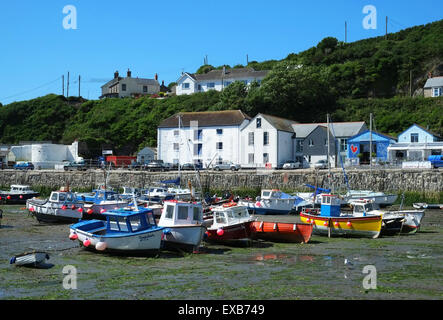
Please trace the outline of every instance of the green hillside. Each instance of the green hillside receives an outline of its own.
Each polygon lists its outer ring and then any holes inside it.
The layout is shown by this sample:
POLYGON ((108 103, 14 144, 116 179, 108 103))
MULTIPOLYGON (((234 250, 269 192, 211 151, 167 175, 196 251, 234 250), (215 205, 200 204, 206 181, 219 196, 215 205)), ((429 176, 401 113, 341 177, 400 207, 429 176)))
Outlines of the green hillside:
MULTIPOLYGON (((421 90, 429 72, 443 75, 443 20, 431 24, 411 28, 389 35, 388 39, 381 37, 363 40, 347 44, 338 42, 335 38, 324 38, 317 46, 298 54, 291 54, 281 61, 250 62, 248 66, 257 69, 271 69, 261 85, 253 84, 248 90, 242 82, 234 82, 222 92, 211 92, 157 99, 151 97, 95 100, 87 101, 81 98, 60 96, 52 94, 27 101, 16 102, 0 107, 0 143, 13 144, 22 141, 50 140, 56 143, 71 143, 75 138, 87 145, 82 155, 87 158, 99 155, 103 147, 110 147, 122 154, 132 154, 146 146, 156 146, 157 126, 162 120, 180 111, 195 111, 241 109, 251 116, 261 112, 295 120, 301 122, 325 122, 327 113, 332 114, 332 121, 350 121, 363 120, 368 122, 370 113, 374 114, 377 131, 397 135, 415 122, 443 136, 443 98, 422 98, 421 90), (409 97, 410 75, 412 71, 412 87, 415 97, 409 97)), ((202 66, 197 72, 208 72, 213 66, 202 66)))

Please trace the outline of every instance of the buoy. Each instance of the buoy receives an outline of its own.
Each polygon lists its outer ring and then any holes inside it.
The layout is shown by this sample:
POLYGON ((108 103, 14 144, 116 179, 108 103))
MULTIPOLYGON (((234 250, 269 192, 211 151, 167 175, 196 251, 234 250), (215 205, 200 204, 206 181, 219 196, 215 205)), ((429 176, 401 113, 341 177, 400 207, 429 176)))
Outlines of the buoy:
POLYGON ((75 233, 74 233, 70 235, 69 238, 71 240, 77 240, 78 239, 78 235, 75 233))
POLYGON ((336 220, 334 223, 334 226, 338 227, 339 225, 339 224, 336 220))
POLYGON ((88 213, 89 215, 93 213, 93 211, 90 207, 87 211, 87 215, 88 213))
POLYGON ((23 196, 21 195, 18 197, 21 199, 23 199, 23 196))
POLYGON ((224 234, 224 230, 220 228, 220 229, 217 230, 217 234, 218 236, 222 236, 224 234))
POLYGON ((258 200, 255 205, 258 207, 261 207, 261 204, 258 200))
POLYGON ((105 209, 101 209, 100 212, 102 214, 107 211, 105 209))
POLYGON ((78 212, 82 213, 83 212, 83 208, 79 207, 81 208, 78 208, 78 212))
POLYGON ((87 239, 83 241, 83 245, 86 247, 88 247, 91 243, 92 242, 88 239, 87 239))
POLYGON ((8 201, 9 199, 10 201, 11 197, 9 194, 6 198, 7 198, 8 201))
POLYGON ((72 211, 73 210, 75 209, 75 205, 73 203, 71 206, 72 211))
POLYGON ((33 206, 32 208, 31 206, 28 210, 31 212, 35 211, 34 210, 33 206))
POLYGON ((305 221, 308 223, 312 222, 311 221, 309 218, 305 221))
POLYGON ((67 207, 64 205, 62 205, 61 209, 64 210, 66 210, 67 207))
POLYGON ((352 224, 349 220, 347 223, 348 228, 349 226, 350 228, 352 224))
POLYGON ((105 242, 101 242, 101 241, 97 243, 95 247, 96 249, 96 250, 100 251, 104 251, 107 247, 107 243, 105 242))
POLYGON ((323 226, 328 226, 328 222, 326 221, 325 220, 323 224, 325 225, 323 226))

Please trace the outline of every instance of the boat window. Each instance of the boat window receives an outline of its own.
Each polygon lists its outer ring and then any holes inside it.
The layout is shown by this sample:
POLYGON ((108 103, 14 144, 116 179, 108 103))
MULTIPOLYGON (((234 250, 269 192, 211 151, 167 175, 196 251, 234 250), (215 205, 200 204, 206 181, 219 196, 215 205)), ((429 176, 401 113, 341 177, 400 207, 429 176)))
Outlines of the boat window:
POLYGON ((148 212, 146 215, 147 223, 150 225, 156 225, 153 215, 153 213, 152 212, 148 212))
POLYGON ((123 217, 117 217, 117 219, 119 226, 121 232, 127 232, 129 231, 128 228, 126 221, 127 220, 123 217))
POLYGON ((262 197, 269 197, 270 193, 271 192, 265 191, 262 193, 262 197))
POLYGON ((66 194, 62 193, 60 193, 59 196, 59 201, 66 201, 66 194))
POLYGON ((166 213, 165 218, 170 219, 172 219, 173 218, 174 206, 170 205, 167 205, 166 208, 166 213))
POLYGON ((226 223, 226 219, 225 218, 224 213, 219 212, 217 213, 216 214, 216 222, 218 223, 222 223, 222 224, 226 223))
POLYGON ((72 202, 74 201, 73 194, 67 194, 67 201, 72 202))
POLYGON ((354 210, 355 212, 359 212, 360 213, 364 211, 363 208, 364 207, 360 205, 356 205, 354 210))
POLYGON ((143 222, 140 216, 138 215, 134 216, 127 217, 130 223, 132 231, 135 232, 143 230, 145 227, 143 222))
POLYGON ((186 220, 188 217, 188 207, 186 206, 179 206, 178 208, 178 212, 177 219, 184 220, 186 220))
POLYGON ((201 211, 199 207, 194 207, 193 210, 193 220, 200 221, 202 219, 201 216, 201 211))
POLYGON ((51 201, 57 201, 58 199, 58 194, 57 193, 53 193, 51 197, 51 201))
POLYGON ((370 203, 366 203, 364 207, 366 211, 372 211, 372 204, 370 203))

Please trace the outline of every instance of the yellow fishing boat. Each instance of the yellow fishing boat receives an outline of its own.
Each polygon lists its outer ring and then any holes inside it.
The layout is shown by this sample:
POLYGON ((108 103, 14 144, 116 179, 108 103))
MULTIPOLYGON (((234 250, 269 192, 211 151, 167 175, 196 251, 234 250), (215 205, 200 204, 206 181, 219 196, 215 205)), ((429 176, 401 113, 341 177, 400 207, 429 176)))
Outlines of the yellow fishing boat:
POLYGON ((311 210, 307 209, 300 214, 301 221, 305 223, 309 223, 313 225, 313 233, 318 235, 339 236, 368 237, 371 238, 376 238, 380 235, 382 224, 382 215, 365 214, 364 212, 359 215, 351 213, 345 213, 340 211, 340 199, 336 195, 322 195, 321 206, 320 210, 312 209, 311 210))

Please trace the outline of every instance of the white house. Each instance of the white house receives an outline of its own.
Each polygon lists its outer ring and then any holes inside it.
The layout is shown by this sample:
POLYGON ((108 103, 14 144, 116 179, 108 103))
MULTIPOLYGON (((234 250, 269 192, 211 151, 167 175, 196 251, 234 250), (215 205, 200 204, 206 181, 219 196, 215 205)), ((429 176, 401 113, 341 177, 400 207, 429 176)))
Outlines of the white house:
POLYGON ((443 96, 443 76, 438 76, 440 77, 432 77, 428 79, 427 80, 424 86, 424 96, 427 97, 438 97, 443 96))
POLYGON ((235 163, 239 163, 242 150, 239 142, 241 130, 249 123, 250 117, 239 110, 229 110, 225 111, 203 112, 185 112, 173 115, 160 123, 158 127, 157 152, 157 158, 167 163, 178 163, 181 165, 185 163, 199 163, 206 167, 217 162, 228 161, 235 163), (179 125, 179 117, 181 121, 179 125))
POLYGON ((151 94, 157 94, 160 90, 160 85, 158 81, 158 74, 155 75, 154 79, 137 78, 131 77, 131 71, 128 69, 126 77, 120 77, 117 70, 114 74, 114 78, 105 84, 101 87, 102 91, 102 95, 99 97, 100 99, 109 97, 111 98, 136 97, 151 94))
POLYGON ((244 167, 256 167, 254 168, 265 167, 268 163, 274 168, 288 160, 292 160, 294 155, 294 133, 292 125, 298 123, 295 121, 259 113, 241 130, 241 151, 240 164, 244 167))
POLYGON ((26 144, 18 146, 12 146, 8 155, 9 161, 28 161, 33 163, 36 169, 53 169, 67 161, 77 161, 83 159, 78 156, 78 141, 74 141, 71 145, 64 145, 48 143, 42 143, 26 144))
POLYGON ((183 73, 177 81, 176 93, 177 95, 190 94, 198 92, 206 92, 210 90, 214 90, 221 91, 235 81, 242 81, 248 86, 255 81, 259 83, 262 81, 269 71, 265 70, 261 71, 256 71, 251 68, 235 68, 233 69, 213 70, 204 74, 199 74, 183 73))

